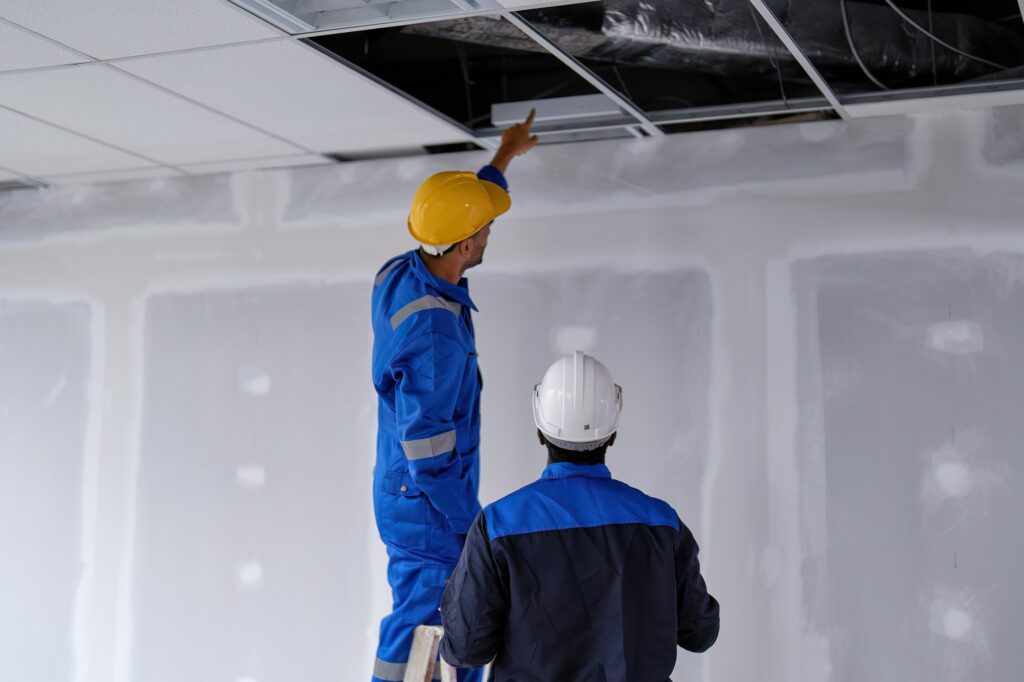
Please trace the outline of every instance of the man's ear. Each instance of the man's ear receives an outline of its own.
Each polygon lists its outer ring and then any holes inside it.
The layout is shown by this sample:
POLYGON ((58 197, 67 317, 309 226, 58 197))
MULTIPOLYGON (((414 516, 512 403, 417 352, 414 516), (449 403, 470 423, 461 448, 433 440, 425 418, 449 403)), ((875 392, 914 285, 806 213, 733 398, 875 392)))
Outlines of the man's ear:
POLYGON ((613 446, 616 440, 617 436, 617 431, 616 431, 607 443, 607 447, 609 447, 613 446))
POLYGON ((542 432, 538 429, 536 433, 537 433, 538 438, 540 445, 544 446, 546 447, 548 443, 542 432))

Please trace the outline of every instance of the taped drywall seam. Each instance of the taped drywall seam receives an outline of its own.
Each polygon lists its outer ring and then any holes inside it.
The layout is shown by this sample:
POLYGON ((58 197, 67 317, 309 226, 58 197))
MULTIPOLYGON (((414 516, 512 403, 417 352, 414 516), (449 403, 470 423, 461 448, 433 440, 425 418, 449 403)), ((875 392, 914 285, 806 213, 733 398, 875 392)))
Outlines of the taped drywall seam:
POLYGON ((781 678, 795 682, 805 679, 800 667, 803 632, 801 563, 804 553, 801 543, 799 466, 797 460, 798 399, 796 379, 798 334, 791 267, 788 263, 772 262, 767 265, 766 298, 766 382, 765 387, 769 526, 770 530, 768 547, 762 560, 761 575, 770 598, 774 636, 772 645, 779 657, 781 678))
POLYGON ((90 312, 90 358, 87 383, 87 418, 84 436, 81 499, 81 530, 79 556, 80 563, 74 608, 72 652, 73 679, 77 682, 85 682, 91 669, 92 649, 90 622, 96 605, 94 590, 98 527, 99 484, 103 418, 106 411, 104 396, 104 382, 106 374, 105 313, 103 306, 95 301, 87 301, 90 312))
MULTIPOLYGON (((718 480, 722 455, 724 451, 724 433, 725 413, 727 409, 724 386, 729 384, 731 376, 730 366, 726 354, 723 350, 724 332, 723 327, 724 316, 722 312, 721 281, 711 266, 706 266, 701 270, 708 275, 711 303, 710 350, 711 354, 710 383, 708 395, 708 446, 707 461, 701 486, 701 543, 706 547, 710 547, 712 538, 712 500, 715 486, 718 480)), ((701 656, 702 679, 707 682, 712 680, 710 656, 701 656)))
POLYGON ((139 477, 141 447, 144 386, 145 298, 135 298, 126 303, 128 318, 126 328, 129 339, 128 352, 129 377, 133 395, 126 396, 126 404, 131 405, 127 439, 127 455, 128 471, 124 479, 126 483, 123 499, 125 520, 122 553, 118 568, 118 585, 116 603, 114 682, 131 682, 133 662, 134 624, 134 573, 139 477))

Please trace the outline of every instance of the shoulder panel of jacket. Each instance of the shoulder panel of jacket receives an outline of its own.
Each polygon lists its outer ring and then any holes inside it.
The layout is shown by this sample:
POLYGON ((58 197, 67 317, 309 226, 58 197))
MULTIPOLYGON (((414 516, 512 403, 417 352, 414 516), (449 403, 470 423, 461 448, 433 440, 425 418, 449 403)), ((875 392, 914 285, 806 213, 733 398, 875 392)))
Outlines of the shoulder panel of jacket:
POLYGON ((558 530, 637 523, 652 526, 668 526, 679 530, 679 517, 668 503, 651 497, 621 482, 606 478, 572 477, 564 478, 542 479, 496 502, 484 509, 489 535, 492 541, 501 537, 558 530))

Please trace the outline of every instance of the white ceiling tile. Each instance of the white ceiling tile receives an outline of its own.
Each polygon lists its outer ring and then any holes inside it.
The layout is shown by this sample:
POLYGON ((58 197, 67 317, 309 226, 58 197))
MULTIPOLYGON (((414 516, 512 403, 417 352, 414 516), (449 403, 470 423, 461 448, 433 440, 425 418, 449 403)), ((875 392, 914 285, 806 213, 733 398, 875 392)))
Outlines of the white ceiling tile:
POLYGON ((95 173, 47 176, 43 178, 47 183, 55 185, 90 184, 97 184, 147 179, 155 179, 168 177, 181 176, 181 173, 169 168, 155 167, 153 168, 126 170, 95 173))
POLYGON ((459 129, 427 113, 398 95, 370 81, 310 47, 295 42, 273 42, 187 53, 159 56, 121 62, 118 66, 163 86, 318 152, 337 152, 406 147, 467 140, 469 136, 459 129))
POLYGON ((194 174, 213 174, 255 169, 269 169, 316 165, 326 165, 336 163, 332 160, 317 154, 303 154, 290 156, 255 159, 242 159, 209 163, 187 165, 182 167, 186 172, 194 174))
POLYGON ((38 176, 79 173, 130 168, 141 168, 151 165, 142 159, 43 123, 9 110, 0 108, 0 166, 12 168, 29 175, 38 176))
POLYGON ((65 48, 53 43, 19 27, 0 22, 0 71, 50 66, 83 62, 88 60, 65 48))
POLYGON ((174 165, 218 160, 228 158, 260 157, 298 153, 301 149, 175 96, 106 65, 92 64, 49 70, 0 75, 0 104, 46 121, 161 162, 174 165))
POLYGON ((106 59, 279 36, 281 32, 223 0, 59 0, 0 0, 0 16, 99 59, 106 59))

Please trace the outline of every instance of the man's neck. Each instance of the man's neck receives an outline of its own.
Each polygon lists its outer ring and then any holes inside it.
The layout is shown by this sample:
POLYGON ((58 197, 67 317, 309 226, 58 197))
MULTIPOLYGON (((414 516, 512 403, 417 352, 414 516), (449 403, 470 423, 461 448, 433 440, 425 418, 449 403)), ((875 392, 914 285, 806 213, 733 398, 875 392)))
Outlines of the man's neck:
POLYGON ((462 272, 459 263, 452 259, 447 259, 443 257, 433 257, 425 256, 421 250, 416 252, 426 267, 433 275, 454 285, 458 285, 462 277, 462 272))
POLYGON ((587 461, 573 461, 557 459, 552 458, 549 454, 547 462, 548 466, 559 463, 565 463, 586 466, 593 466, 605 464, 605 458, 600 458, 599 460, 587 461))

